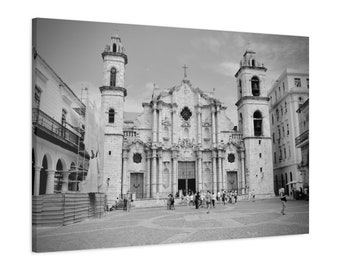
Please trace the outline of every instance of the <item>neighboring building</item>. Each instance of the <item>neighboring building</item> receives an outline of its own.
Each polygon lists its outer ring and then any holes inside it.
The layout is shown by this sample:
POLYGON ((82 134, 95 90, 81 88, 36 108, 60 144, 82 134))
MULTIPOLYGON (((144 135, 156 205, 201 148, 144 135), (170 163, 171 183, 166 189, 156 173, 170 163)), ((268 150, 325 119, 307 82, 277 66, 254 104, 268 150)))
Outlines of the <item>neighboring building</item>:
POLYGON ((270 89, 267 96, 270 98, 270 121, 273 146, 274 187, 275 192, 278 196, 278 190, 282 187, 284 187, 287 194, 291 194, 292 188, 298 188, 302 181, 299 169, 299 167, 301 160, 301 153, 300 149, 295 147, 295 139, 300 133, 298 115, 296 112, 301 105, 308 99, 309 93, 309 74, 291 71, 287 69, 281 75, 270 89))
POLYGON ((265 89, 265 75, 266 69, 255 60, 255 51, 245 51, 239 70, 236 74, 239 94, 237 104, 240 127, 240 132, 235 131, 234 126, 226 114, 226 107, 212 94, 193 86, 188 78, 184 66, 184 77, 180 84, 169 89, 154 88, 151 100, 142 104, 145 110, 136 117, 130 113, 124 113, 124 101, 127 91, 124 87, 125 69, 128 59, 119 37, 111 37, 111 44, 107 46, 102 54, 104 69, 104 84, 100 89, 102 97, 102 107, 105 120, 104 159, 103 173, 109 200, 128 192, 135 194, 137 199, 165 197, 170 193, 175 194, 181 191, 185 193, 206 190, 214 192, 224 190, 237 190, 242 195, 253 189, 258 197, 270 197, 274 195, 270 129, 268 99, 265 89))
POLYGON ((83 135, 85 106, 82 102, 57 74, 44 60, 35 50, 33 50, 32 109, 32 195, 39 195, 70 191, 79 191, 78 183, 83 180, 84 172, 88 165, 88 155, 84 155, 83 135))
POLYGON ((299 169, 302 176, 302 180, 304 188, 305 187, 309 187, 309 99, 307 99, 305 103, 302 105, 300 107, 297 111, 299 115, 299 120, 300 134, 295 140, 296 146, 297 148, 301 148, 301 155, 302 157, 301 162, 299 165, 299 169))

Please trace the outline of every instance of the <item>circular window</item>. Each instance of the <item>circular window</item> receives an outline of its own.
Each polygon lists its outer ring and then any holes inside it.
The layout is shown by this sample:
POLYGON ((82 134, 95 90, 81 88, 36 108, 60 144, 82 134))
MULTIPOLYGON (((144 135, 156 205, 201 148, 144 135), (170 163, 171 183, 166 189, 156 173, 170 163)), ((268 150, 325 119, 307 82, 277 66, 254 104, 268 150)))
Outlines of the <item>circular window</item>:
POLYGON ((188 107, 184 107, 181 112, 180 115, 181 113, 182 118, 186 121, 187 121, 191 118, 192 114, 192 113, 188 107))
POLYGON ((139 153, 135 153, 133 156, 133 159, 134 163, 141 163, 142 157, 143 156, 139 153))
POLYGON ((235 160, 235 155, 231 153, 232 154, 228 154, 228 161, 229 163, 233 163, 235 160))

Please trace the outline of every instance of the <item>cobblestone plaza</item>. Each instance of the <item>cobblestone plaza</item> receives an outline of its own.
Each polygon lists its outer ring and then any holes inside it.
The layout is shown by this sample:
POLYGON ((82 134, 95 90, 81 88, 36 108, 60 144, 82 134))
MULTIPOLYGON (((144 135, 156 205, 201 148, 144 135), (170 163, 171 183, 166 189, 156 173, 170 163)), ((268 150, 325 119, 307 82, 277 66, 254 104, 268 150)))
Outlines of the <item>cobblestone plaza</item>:
POLYGON ((279 199, 269 199, 271 200, 241 201, 236 205, 232 204, 225 205, 217 204, 208 215, 205 208, 196 209, 192 206, 177 206, 175 210, 167 210, 163 208, 148 208, 142 209, 132 208, 130 212, 117 211, 109 212, 101 219, 92 219, 68 226, 54 228, 42 227, 33 227, 33 249, 40 252, 119 247, 193 242, 245 238, 288 235, 309 233, 309 203, 305 201, 287 201, 287 215, 280 215, 281 204, 279 199))

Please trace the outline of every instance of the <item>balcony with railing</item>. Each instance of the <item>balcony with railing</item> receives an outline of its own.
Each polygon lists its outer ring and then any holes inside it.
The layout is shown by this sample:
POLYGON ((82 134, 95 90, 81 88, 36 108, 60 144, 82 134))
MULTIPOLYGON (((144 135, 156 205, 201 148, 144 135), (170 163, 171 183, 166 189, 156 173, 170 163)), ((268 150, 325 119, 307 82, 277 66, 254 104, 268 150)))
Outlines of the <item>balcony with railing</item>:
POLYGON ((40 137, 60 146, 76 153, 77 153, 78 149, 78 143, 82 143, 83 137, 78 133, 72 131, 64 125, 63 125, 42 111, 36 108, 32 108, 32 123, 34 134, 40 137))
POLYGON ((236 133, 232 133, 230 137, 228 138, 230 138, 230 142, 232 142, 238 144, 243 140, 243 134, 238 132, 236 133))
POLYGON ((307 130, 304 132, 299 136, 295 139, 295 143, 296 147, 300 147, 306 144, 307 142, 308 144, 309 138, 309 130, 307 130))

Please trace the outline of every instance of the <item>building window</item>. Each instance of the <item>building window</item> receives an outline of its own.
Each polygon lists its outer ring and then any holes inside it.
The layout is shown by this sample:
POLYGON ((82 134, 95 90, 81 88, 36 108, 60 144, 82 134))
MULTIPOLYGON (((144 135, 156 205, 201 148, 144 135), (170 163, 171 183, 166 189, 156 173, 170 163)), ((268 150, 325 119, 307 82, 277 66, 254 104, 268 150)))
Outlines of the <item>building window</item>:
POLYGON ((115 119, 115 113, 114 109, 110 109, 109 112, 109 121, 108 119, 109 123, 114 123, 115 119))
POLYGON ((62 109, 62 115, 61 122, 62 126, 66 127, 67 112, 65 109, 62 109))
POLYGON ((141 163, 142 159, 142 155, 139 153, 134 153, 133 158, 134 163, 141 163))
POLYGON ((109 151, 108 154, 111 155, 111 151, 109 151))
POLYGON ((40 106, 40 103, 41 91, 36 85, 35 87, 35 94, 34 99, 36 107, 37 108, 41 107, 40 106))
POLYGON ((294 78, 294 83, 295 87, 301 87, 301 79, 299 78, 294 78))
POLYGON ((185 121, 187 121, 191 118, 192 114, 192 113, 188 107, 184 107, 181 112, 180 114, 185 121))
POLYGON ((290 172, 290 180, 292 183, 293 179, 292 172, 290 172))
POLYGON ((280 108, 281 112, 281 116, 283 116, 283 108, 281 104, 280 108))
POLYGON ((260 111, 256 111, 256 113, 255 111, 253 115, 254 127, 254 135, 257 136, 262 136, 262 116, 260 111))
POLYGON ((287 137, 289 134, 289 124, 287 124, 287 137))
POLYGON ((272 125, 274 125, 274 114, 272 114, 272 125))
POLYGON ((259 140, 259 145, 261 145, 261 140, 259 140))
POLYGON ((277 107, 276 112, 276 116, 278 122, 279 120, 279 111, 277 107))
POLYGON ((307 87, 309 90, 309 78, 306 79, 307 83, 307 87))
POLYGON ((262 154, 260 152, 259 154, 259 158, 262 158, 262 154))
POLYGON ((285 85, 283 81, 282 88, 283 86, 283 91, 285 91, 285 85))
POLYGON ((241 96, 242 94, 242 82, 240 78, 239 83, 239 92, 241 96))
POLYGON ((115 68, 111 68, 110 77, 110 86, 115 87, 116 85, 116 70, 115 68))
POLYGON ((279 161, 283 160, 282 159, 282 149, 280 149, 280 152, 279 161))
POLYGON ((283 138, 285 135, 285 133, 284 126, 282 126, 282 132, 283 138))
POLYGON ((287 113, 287 102, 285 102, 285 113, 287 113))
POLYGON ((276 152, 274 152, 274 162, 276 165, 277 160, 276 162, 276 152))
POLYGON ((260 89, 259 85, 260 83, 258 77, 254 76, 251 80, 251 84, 252 92, 253 96, 259 96, 260 94, 260 89))
POLYGON ((272 134, 273 143, 275 144, 275 133, 272 134))
POLYGON ((235 155, 233 153, 229 153, 231 154, 228 154, 228 161, 229 163, 233 163, 235 160, 235 155))
POLYGON ((262 172, 262 167, 260 167, 260 172, 262 172))
POLYGON ((287 157, 286 152, 286 148, 284 148, 284 156, 285 160, 287 157))
POLYGON ((112 50, 113 52, 117 52, 117 46, 114 42, 112 50))

